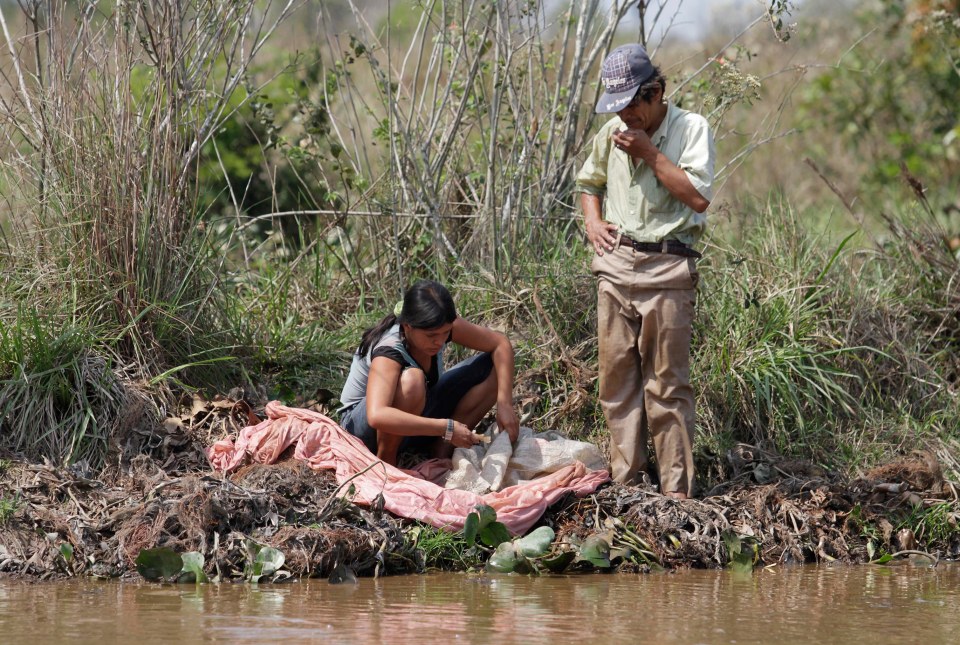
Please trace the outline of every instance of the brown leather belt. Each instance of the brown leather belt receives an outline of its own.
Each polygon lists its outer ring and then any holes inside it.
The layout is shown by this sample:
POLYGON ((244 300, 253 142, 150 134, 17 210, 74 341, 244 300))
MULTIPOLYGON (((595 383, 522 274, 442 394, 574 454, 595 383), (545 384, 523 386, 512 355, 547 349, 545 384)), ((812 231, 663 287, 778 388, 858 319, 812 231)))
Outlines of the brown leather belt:
POLYGON ((691 247, 676 240, 663 240, 659 242, 638 242, 625 235, 620 235, 620 245, 630 246, 636 251, 651 253, 667 253, 687 257, 702 258, 702 255, 691 247))

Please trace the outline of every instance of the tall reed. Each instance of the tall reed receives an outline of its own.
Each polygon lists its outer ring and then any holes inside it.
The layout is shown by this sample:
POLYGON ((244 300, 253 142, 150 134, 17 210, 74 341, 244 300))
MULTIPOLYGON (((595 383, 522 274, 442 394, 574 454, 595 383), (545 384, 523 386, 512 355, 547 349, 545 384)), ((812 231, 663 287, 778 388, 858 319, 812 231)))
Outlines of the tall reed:
MULTIPOLYGON (((350 239, 353 274, 373 286, 395 285, 392 298, 413 275, 443 275, 451 266, 473 266, 489 272, 500 286, 517 278, 524 254, 538 253, 560 235, 572 244, 580 239, 571 190, 579 154, 593 133, 599 62, 623 35, 617 31, 626 14, 637 10, 644 19, 639 39, 645 42, 655 29, 672 27, 675 17, 662 2, 579 0, 562 4, 513 0, 498 2, 430 0, 402 15, 413 25, 401 33, 388 13, 384 30, 367 22, 365 13, 351 0, 357 28, 347 39, 329 29, 327 48, 334 60, 329 66, 339 103, 331 101, 332 133, 339 158, 367 179, 360 187, 344 188, 342 212, 350 239), (355 210, 366 216, 350 218, 355 210)), ((665 60, 664 66, 686 106, 703 111, 718 125, 729 106, 754 98, 759 81, 741 72, 733 60, 720 64, 715 59, 749 30, 773 20, 783 8, 775 3, 715 54, 696 61, 692 72, 665 60)), ((763 142, 753 139, 734 154, 739 160, 763 142)), ((658 44, 648 44, 656 58, 658 44)))
MULTIPOLYGON (((6 329, 29 330, 22 311, 39 312, 48 336, 35 332, 28 348, 38 348, 42 339, 60 337, 80 325, 96 332, 86 338, 86 355, 111 357, 144 379, 183 365, 219 361, 232 341, 222 328, 223 297, 217 256, 213 257, 196 204, 197 158, 216 131, 232 114, 231 97, 242 88, 253 60, 298 2, 207 0, 70 4, 54 0, 24 0, 15 19, 9 6, 0 7, 5 54, 0 69, 7 87, 0 95, 0 170, 7 212, 3 216, 5 243, 0 260, 9 279, 3 287, 7 303, 28 303, 28 308, 7 306, 0 314, 6 329)), ((59 367, 45 364, 41 350, 18 353, 5 346, 4 357, 17 356, 16 366, 5 365, 3 424, 14 429, 4 436, 17 449, 40 450, 27 436, 74 432, 75 417, 58 411, 58 405, 37 408, 29 391, 33 378, 59 367)), ((60 460, 76 456, 64 442, 48 445, 43 453, 60 460)), ((60 365, 75 371, 76 350, 65 348, 60 365)), ((74 384, 81 399, 92 382, 74 384)))

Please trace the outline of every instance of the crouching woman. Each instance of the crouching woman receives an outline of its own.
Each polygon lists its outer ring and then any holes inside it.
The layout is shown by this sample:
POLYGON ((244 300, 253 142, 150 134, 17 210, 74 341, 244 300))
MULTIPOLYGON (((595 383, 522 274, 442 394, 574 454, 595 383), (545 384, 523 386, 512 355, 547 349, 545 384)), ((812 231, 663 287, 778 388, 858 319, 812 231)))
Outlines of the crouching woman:
POLYGON ((400 452, 417 452, 436 457, 449 457, 455 447, 469 447, 479 442, 481 437, 472 430, 495 404, 497 424, 515 441, 519 432, 519 421, 513 405, 514 359, 513 347, 505 335, 459 317, 449 291, 437 281, 420 280, 406 291, 401 308, 364 332, 341 395, 341 426, 363 441, 371 452, 385 462, 396 466, 400 452), (450 342, 481 352, 449 369, 444 366, 443 349, 450 342))

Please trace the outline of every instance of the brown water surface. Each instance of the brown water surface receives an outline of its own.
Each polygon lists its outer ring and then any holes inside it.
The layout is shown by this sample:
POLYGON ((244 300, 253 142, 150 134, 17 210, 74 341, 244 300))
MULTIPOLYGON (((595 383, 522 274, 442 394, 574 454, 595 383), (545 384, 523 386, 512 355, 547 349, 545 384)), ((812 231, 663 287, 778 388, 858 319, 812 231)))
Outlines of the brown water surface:
POLYGON ((552 645, 595 643, 741 643, 871 643, 960 643, 960 564, 942 564, 935 568, 900 564, 891 566, 773 568, 744 576, 725 571, 693 571, 644 575, 593 575, 554 577, 452 574, 361 579, 358 584, 333 585, 317 580, 281 584, 160 585, 88 580, 32 584, 0 579, 0 643, 70 644, 223 642, 228 643, 416 643, 420 645, 459 643, 544 643, 552 645))

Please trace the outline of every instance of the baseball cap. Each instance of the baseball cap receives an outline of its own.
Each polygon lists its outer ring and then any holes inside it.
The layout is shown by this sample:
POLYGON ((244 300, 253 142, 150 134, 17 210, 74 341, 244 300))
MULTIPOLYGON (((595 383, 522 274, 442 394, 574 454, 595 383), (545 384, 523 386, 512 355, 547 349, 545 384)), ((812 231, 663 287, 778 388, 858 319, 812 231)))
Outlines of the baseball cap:
POLYGON ((601 80, 605 89, 596 106, 596 113, 614 113, 624 108, 633 98, 638 88, 653 76, 654 68, 645 49, 640 44, 629 44, 617 48, 608 55, 601 65, 601 80))

